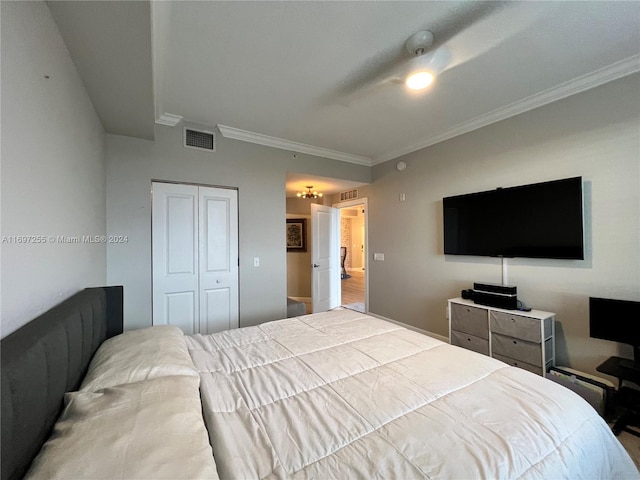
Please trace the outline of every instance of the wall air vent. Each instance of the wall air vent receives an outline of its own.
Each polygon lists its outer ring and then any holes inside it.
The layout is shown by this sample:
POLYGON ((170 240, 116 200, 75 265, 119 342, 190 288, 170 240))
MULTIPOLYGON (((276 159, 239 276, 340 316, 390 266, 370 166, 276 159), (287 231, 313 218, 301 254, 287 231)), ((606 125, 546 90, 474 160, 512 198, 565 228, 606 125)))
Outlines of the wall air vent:
POLYGON ((188 148, 192 148, 211 152, 215 152, 215 131, 201 130, 188 127, 184 127, 184 146, 188 148))
POLYGON ((340 192, 340 201, 346 201, 356 199, 358 198, 358 189, 353 189, 344 192, 340 192))

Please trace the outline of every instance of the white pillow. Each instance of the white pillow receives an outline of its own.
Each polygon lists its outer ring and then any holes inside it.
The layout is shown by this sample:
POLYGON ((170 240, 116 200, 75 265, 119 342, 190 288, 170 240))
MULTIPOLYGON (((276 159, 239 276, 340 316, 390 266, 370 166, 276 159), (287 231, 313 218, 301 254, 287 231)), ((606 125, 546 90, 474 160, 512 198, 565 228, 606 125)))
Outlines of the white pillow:
POLYGON ((179 328, 172 326, 156 326, 137 330, 130 331, 107 340, 100 346, 91 362, 87 373, 79 390, 96 391, 108 387, 165 376, 176 375, 199 376, 198 372, 195 368, 186 346, 183 333, 179 328))
POLYGON ((218 479, 216 467, 202 415, 198 378, 185 376, 169 376, 110 388, 97 392, 74 392, 66 395, 66 406, 49 439, 38 454, 25 478, 34 479, 218 479))

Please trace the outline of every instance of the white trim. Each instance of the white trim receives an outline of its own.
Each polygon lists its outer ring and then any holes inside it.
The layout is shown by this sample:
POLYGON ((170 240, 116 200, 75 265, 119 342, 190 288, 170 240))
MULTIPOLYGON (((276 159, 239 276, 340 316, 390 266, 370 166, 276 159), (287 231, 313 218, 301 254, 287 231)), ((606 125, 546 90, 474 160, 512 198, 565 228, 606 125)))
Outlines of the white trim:
POLYGON ((416 151, 452 138, 548 104, 640 71, 640 54, 617 62, 611 65, 581 76, 493 111, 457 125, 440 133, 424 139, 412 145, 388 152, 374 157, 372 161, 372 166, 416 151))
POLYGON ((174 127, 184 118, 182 116, 170 114, 165 112, 158 117, 155 122, 158 124, 174 127))
POLYGON ((368 197, 361 197, 363 198, 354 199, 336 203, 333 203, 332 206, 334 208, 338 208, 340 209, 354 206, 365 205, 365 214, 367 213, 368 203, 368 197))
POLYGON ((369 312, 367 314, 374 317, 393 323, 408 329, 431 337, 449 344, 449 338, 444 336, 415 327, 380 315, 369 312))
POLYGON ((288 296, 288 298, 305 303, 310 303, 311 301, 311 297, 302 297, 292 296, 288 296))
POLYGON ((369 216, 368 198, 365 197, 332 204, 332 207, 340 209, 356 206, 364 205, 364 236, 365 254, 364 263, 365 261, 364 270, 364 280, 365 298, 364 302, 365 306, 365 311, 368 312, 369 302, 369 243, 369 216))
POLYGON ((372 162, 370 158, 337 151, 311 145, 304 144, 270 136, 218 124, 217 126, 223 137, 262 145, 275 148, 318 156, 360 165, 371 166, 372 162))

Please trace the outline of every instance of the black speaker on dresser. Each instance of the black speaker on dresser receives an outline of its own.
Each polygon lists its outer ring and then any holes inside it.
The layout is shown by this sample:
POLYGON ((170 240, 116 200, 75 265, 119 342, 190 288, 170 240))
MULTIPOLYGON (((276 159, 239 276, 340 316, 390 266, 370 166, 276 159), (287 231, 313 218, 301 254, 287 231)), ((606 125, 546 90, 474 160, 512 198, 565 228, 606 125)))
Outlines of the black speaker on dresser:
POLYGON ((477 304, 493 307, 514 310, 518 308, 517 291, 516 286, 474 282, 474 289, 461 290, 461 298, 471 300, 477 304))
POLYGON ((486 292, 474 291, 473 300, 476 304, 512 310, 517 309, 517 295, 508 295, 486 292))
POLYGON ((466 289, 461 291, 461 297, 464 299, 468 299, 473 300, 474 290, 472 289, 466 289))

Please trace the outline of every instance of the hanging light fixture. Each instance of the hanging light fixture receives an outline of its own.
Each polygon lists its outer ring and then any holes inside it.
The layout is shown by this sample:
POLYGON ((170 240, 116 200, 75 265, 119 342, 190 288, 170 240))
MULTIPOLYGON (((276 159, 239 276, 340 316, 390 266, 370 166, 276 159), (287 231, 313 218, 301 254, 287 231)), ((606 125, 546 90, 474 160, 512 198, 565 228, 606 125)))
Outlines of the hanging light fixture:
POLYGON ((316 191, 312 191, 313 186, 307 186, 305 187, 309 190, 305 192, 301 192, 297 193, 297 197, 304 198, 318 198, 323 196, 323 194, 316 191))

